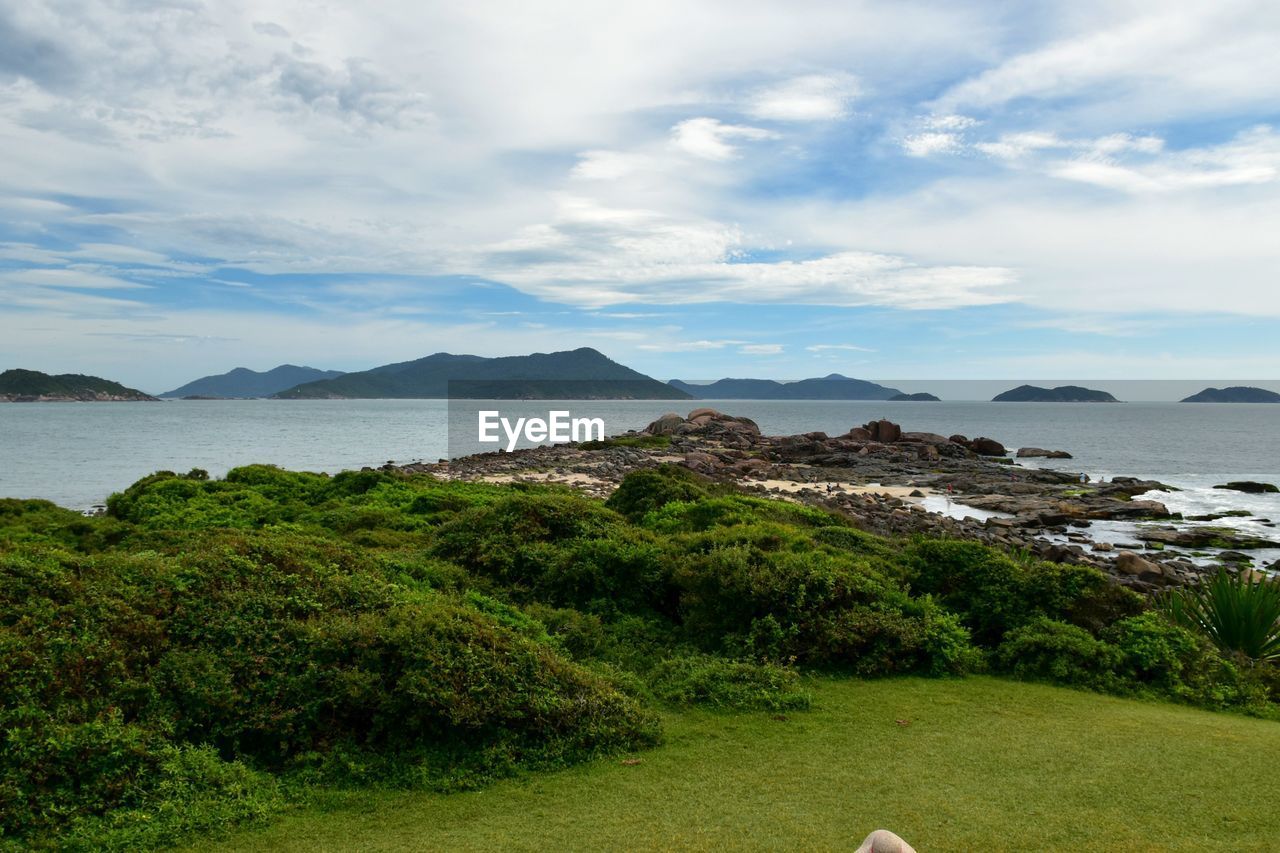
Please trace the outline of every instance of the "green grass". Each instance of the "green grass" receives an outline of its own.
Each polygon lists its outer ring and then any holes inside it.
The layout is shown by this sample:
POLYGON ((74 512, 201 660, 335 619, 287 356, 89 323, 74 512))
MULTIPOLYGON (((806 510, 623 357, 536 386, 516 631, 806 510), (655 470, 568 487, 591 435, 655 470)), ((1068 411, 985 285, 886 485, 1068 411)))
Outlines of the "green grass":
POLYGON ((209 843, 200 850, 667 850, 770 849, 851 850, 872 828, 890 827, 922 851, 1074 850, 1275 850, 1280 820, 1267 788, 1280 747, 1280 723, 982 677, 962 680, 815 680, 813 711, 779 717, 768 713, 734 715, 697 711, 667 714, 665 746, 638 754, 634 766, 614 757, 552 774, 528 775, 477 792, 447 795, 370 791, 333 795, 266 828, 209 843))

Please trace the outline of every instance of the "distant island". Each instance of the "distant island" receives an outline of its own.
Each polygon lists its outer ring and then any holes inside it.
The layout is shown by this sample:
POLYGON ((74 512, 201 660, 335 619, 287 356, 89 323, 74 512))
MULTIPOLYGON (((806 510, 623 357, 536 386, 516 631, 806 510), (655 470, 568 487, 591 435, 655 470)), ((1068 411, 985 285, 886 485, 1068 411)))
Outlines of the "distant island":
POLYGON ((1216 388, 1208 388, 1181 401, 1187 403, 1280 403, 1280 394, 1269 390, 1250 386, 1232 386, 1220 389, 1216 388))
POLYGON ((157 401, 155 397, 116 382, 89 375, 75 374, 52 375, 37 371, 21 369, 9 369, 0 374, 0 402, 107 402, 130 401, 157 401))
POLYGON ((496 358, 438 353, 412 361, 392 364, 324 380, 303 383, 274 395, 281 399, 418 398, 525 399, 691 399, 687 393, 610 360, 597 350, 583 347, 577 350, 496 358))
POLYGON ((940 398, 932 394, 926 392, 908 393, 900 393, 888 398, 891 401, 931 402, 939 402, 940 398))
POLYGON ((1108 392, 1070 385, 1046 388, 1024 384, 994 397, 992 402, 1120 402, 1108 392))
POLYGON ((834 373, 824 377, 787 382, 764 379, 745 379, 725 378, 709 384, 695 384, 673 379, 668 384, 695 398, 706 399, 775 400, 888 400, 903 392, 896 389, 834 373))
POLYGON ((255 371, 249 368, 239 367, 223 374, 207 376, 189 382, 173 390, 160 394, 160 398, 213 399, 238 399, 270 396, 302 384, 341 376, 344 372, 284 364, 264 372, 255 371))

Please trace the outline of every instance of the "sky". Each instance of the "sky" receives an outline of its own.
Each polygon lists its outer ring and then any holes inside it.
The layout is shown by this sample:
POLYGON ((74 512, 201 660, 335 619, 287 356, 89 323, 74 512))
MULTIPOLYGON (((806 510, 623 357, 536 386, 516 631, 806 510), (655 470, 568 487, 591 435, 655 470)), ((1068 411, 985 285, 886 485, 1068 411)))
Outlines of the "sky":
POLYGON ((757 2, 368 2, 0 0, 0 367, 92 373, 156 392, 240 365, 263 370, 284 362, 351 371, 444 351, 496 356, 589 346, 657 378, 850 376, 907 379, 1280 378, 1280 3, 1263 2, 757 2))

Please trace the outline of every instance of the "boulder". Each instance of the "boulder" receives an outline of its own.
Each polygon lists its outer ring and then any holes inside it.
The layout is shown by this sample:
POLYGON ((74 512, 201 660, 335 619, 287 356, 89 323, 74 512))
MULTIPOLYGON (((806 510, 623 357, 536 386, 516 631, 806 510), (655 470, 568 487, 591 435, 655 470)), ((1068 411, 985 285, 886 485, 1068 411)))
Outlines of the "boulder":
POLYGON ((1001 443, 993 439, 984 437, 979 437, 972 440, 970 446, 972 450, 981 455, 988 456, 1006 456, 1006 449, 1001 443))
POLYGON ((1252 494, 1275 493, 1280 492, 1280 488, 1273 484, 1250 481, 1233 481, 1228 483, 1214 486, 1217 489, 1229 490, 1252 494))
POLYGON ((872 434, 866 427, 854 427, 847 432, 847 437, 854 441, 861 442, 865 442, 873 440, 872 434))
POLYGON ((701 452, 692 452, 686 454, 684 460, 686 466, 693 470, 703 473, 710 473, 720 467, 720 461, 714 456, 710 454, 701 452))
POLYGON ((1039 458, 1062 459, 1069 459, 1073 458, 1071 454, 1067 452, 1058 450, 1049 450, 1041 448, 1031 447, 1024 447, 1017 450, 1016 456, 1020 458, 1039 458))
POLYGON ((687 416, 687 420, 694 420, 701 417, 722 418, 726 417, 720 412, 712 408, 703 407, 692 410, 687 416))
POLYGON ((1121 551, 1117 556, 1115 562, 1115 568, 1117 572, 1130 575, 1140 576, 1146 574, 1164 575, 1163 569, 1159 564, 1144 558, 1130 551, 1121 551))
POLYGON ((968 447, 970 444, 970 440, 965 436, 961 434, 957 434, 950 436, 949 440, 953 443, 968 447))
POLYGON ((864 428, 870 433, 872 440, 887 444, 899 441, 902 436, 902 431, 899 425, 885 419, 867 423, 864 428))
POLYGON ((644 432, 651 435, 660 435, 669 436, 675 434, 676 430, 684 423, 684 418, 673 412, 668 412, 661 415, 654 421, 644 428, 644 432))
POLYGON ((933 445, 941 445, 950 443, 950 439, 939 434, 926 432, 902 432, 900 440, 906 442, 915 442, 933 445))

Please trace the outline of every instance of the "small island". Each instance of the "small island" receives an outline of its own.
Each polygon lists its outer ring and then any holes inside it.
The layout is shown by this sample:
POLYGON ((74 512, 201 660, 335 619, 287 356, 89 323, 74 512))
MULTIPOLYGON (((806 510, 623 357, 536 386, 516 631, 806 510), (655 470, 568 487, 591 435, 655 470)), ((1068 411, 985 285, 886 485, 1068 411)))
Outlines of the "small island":
POLYGON ((992 402, 1064 402, 1068 403, 1087 402, 1119 402, 1114 396, 1107 392, 1071 385, 1059 386, 1051 389, 1024 384, 994 397, 992 402))
POLYGON ((75 374, 50 375, 39 371, 20 369, 9 369, 0 374, 0 402, 112 402, 157 401, 155 397, 116 382, 89 375, 75 374))
POLYGON ((1266 389, 1250 386, 1232 386, 1224 388, 1207 388, 1194 395, 1185 398, 1180 402, 1189 403, 1280 403, 1280 394, 1266 389))
POLYGON ((915 393, 900 393, 888 398, 890 402, 899 401, 922 402, 941 402, 940 398, 932 394, 925 392, 919 392, 915 393))

